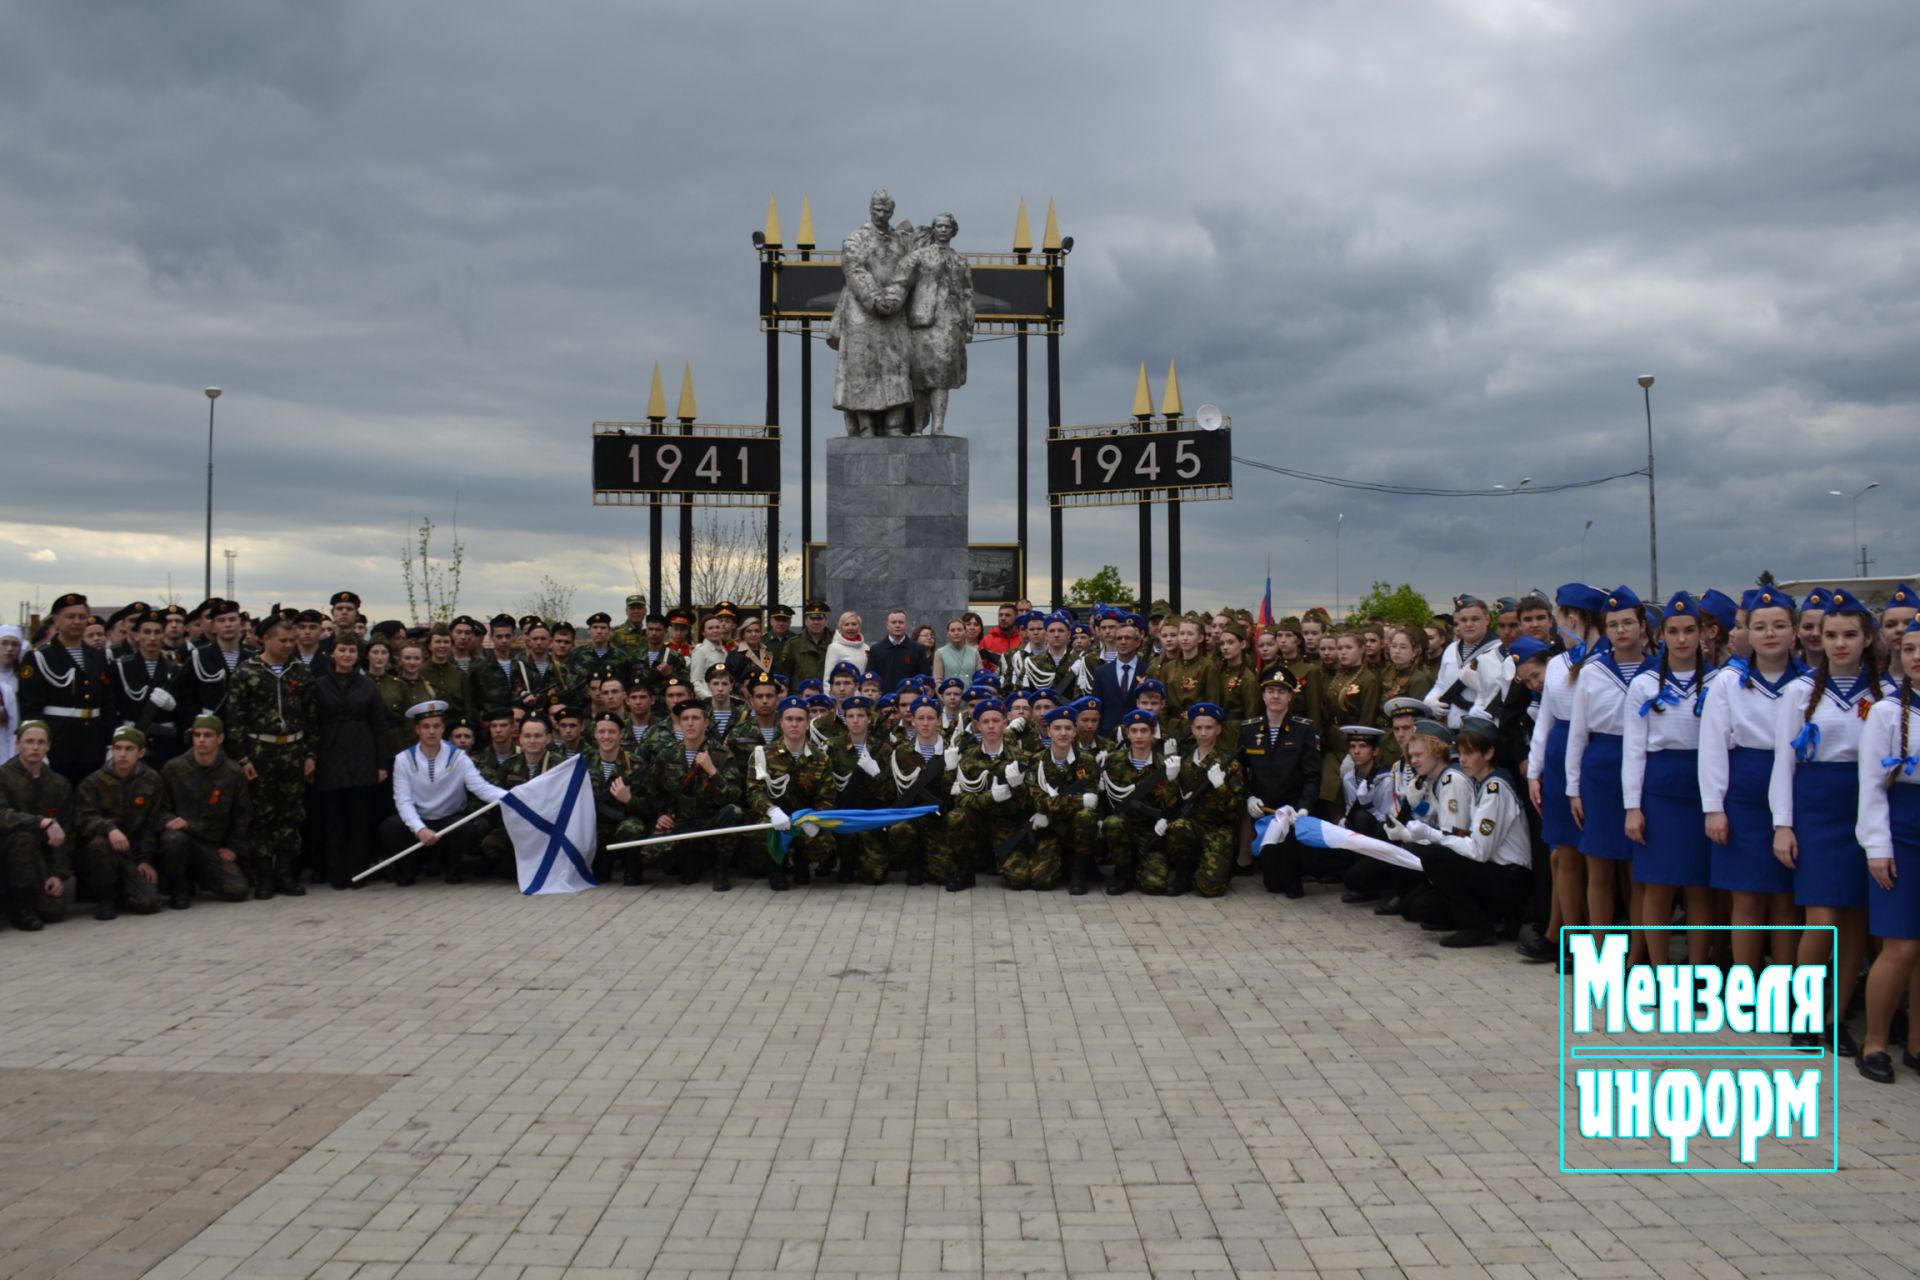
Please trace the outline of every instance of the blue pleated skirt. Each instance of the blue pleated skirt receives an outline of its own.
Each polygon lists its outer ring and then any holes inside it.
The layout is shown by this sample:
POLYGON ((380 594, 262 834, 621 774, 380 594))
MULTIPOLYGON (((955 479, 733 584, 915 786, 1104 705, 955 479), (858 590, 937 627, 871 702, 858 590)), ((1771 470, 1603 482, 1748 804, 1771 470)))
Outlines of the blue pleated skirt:
POLYGON ((1579 848, 1581 836, 1580 826, 1574 820, 1566 789, 1565 757, 1570 728, 1569 722, 1562 720, 1555 723, 1549 731, 1541 779, 1542 819, 1541 836, 1549 847, 1579 848))
POLYGON ((1589 738, 1582 764, 1582 802, 1585 820, 1578 849, 1585 856, 1623 862, 1631 858, 1633 846, 1626 838, 1624 829, 1625 811, 1621 772, 1623 757, 1623 740, 1619 735, 1595 734, 1589 738))
POLYGON ((1870 881, 1868 898, 1870 931, 1876 937, 1896 939, 1920 939, 1920 786, 1896 782, 1890 788, 1889 800, 1895 857, 1895 887, 1889 891, 1870 881))
POLYGON ((1697 750, 1671 749, 1651 752, 1647 755, 1641 806, 1646 822, 1646 845, 1631 845, 1635 883, 1675 886, 1698 886, 1708 884, 1711 843, 1705 835, 1698 780, 1697 750))
POLYGON ((1854 908, 1867 906, 1869 881, 1864 851, 1854 838, 1857 817, 1858 769, 1854 762, 1817 762, 1797 764, 1793 785, 1795 832, 1800 850, 1793 876, 1795 901, 1802 907, 1854 908))
POLYGON ((1729 830, 1728 845, 1711 847, 1711 884, 1714 889, 1763 894, 1782 893, 1793 890, 1793 872, 1779 861, 1773 851, 1773 821, 1768 795, 1774 752, 1769 749, 1733 747, 1729 756, 1729 785, 1724 803, 1729 830))

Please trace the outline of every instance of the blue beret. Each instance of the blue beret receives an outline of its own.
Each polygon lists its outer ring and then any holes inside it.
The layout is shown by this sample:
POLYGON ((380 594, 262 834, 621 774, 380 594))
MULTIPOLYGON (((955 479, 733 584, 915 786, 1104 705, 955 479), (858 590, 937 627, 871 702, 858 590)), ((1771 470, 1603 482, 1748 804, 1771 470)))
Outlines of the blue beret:
POLYGON ((822 690, 823 686, 821 679, 809 677, 801 680, 797 687, 797 692, 803 694, 810 692, 818 692, 822 690))
POLYGON ((924 696, 918 696, 913 699, 909 706, 909 714, 916 713, 922 709, 929 709, 937 712, 941 709, 939 705, 934 699, 924 696))
POLYGON ((837 704, 830 696, 819 693, 815 693, 806 697, 806 706, 810 709, 833 709, 837 704))
MULTIPOLYGON (((878 710, 890 709, 896 706, 900 695, 890 693, 884 694, 874 701, 874 708, 878 710)), ((854 697, 864 700, 859 694, 854 697)), ((855 701, 851 697, 848 702, 855 701)))
POLYGON ((991 712, 995 712, 1005 715, 1006 711, 1006 703, 1001 699, 994 696, 986 696, 977 700, 973 708, 973 713, 975 717, 991 712))
POLYGON ((852 662, 843 660, 835 664, 829 673, 829 679, 836 679, 845 676, 853 679, 857 682, 860 677, 860 670, 852 662))
POLYGON ((1141 708, 1136 708, 1124 714, 1120 720, 1121 727, 1137 724, 1157 725, 1158 718, 1155 712, 1141 708))
POLYGON ((1070 705, 1068 706, 1058 706, 1051 708, 1043 714, 1043 721, 1049 725, 1058 721, 1070 721, 1074 718, 1075 713, 1070 705))
POLYGON ((790 695, 779 700, 777 707, 778 711, 782 714, 789 710, 799 710, 804 712, 808 710, 808 700, 798 695, 790 695))
POLYGON ((1516 665, 1523 663, 1546 654, 1550 648, 1548 644, 1533 637, 1521 635, 1507 646, 1508 653, 1516 665))
POLYGON ((1137 681, 1132 694, 1137 698, 1140 693, 1147 692, 1156 693, 1164 696, 1166 692, 1165 684, 1157 679, 1149 678, 1137 681))
POLYGON ((863 695, 856 694, 848 697, 841 704, 842 711, 853 709, 872 710, 876 701, 863 695))
POLYGON ((1605 611, 1617 611, 1640 608, 1643 602, 1631 588, 1623 585, 1616 588, 1607 594, 1604 605, 1605 611))
POLYGON ((1198 716, 1206 716, 1223 723, 1227 718, 1222 708, 1217 704, 1202 701, 1191 704, 1186 711, 1189 721, 1198 716))
POLYGON ((1792 595, 1776 586, 1769 585, 1751 589, 1743 595, 1742 606, 1750 613, 1756 609, 1767 608, 1784 608, 1791 611, 1798 607, 1792 595))
POLYGON ((967 683, 958 676, 951 676, 940 682, 939 689, 942 694, 949 689, 959 689, 964 691, 967 687, 967 683))
POLYGON ((1597 588, 1584 584, 1575 582, 1565 584, 1558 588, 1555 597, 1555 604, 1559 607, 1594 613, 1604 612, 1607 593, 1597 588))

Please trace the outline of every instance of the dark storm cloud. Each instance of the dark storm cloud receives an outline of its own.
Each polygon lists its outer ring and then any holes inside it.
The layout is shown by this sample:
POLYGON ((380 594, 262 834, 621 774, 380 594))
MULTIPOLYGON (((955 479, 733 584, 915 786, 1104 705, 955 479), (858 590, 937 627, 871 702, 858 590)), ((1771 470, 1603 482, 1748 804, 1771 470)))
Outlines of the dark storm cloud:
MULTIPOLYGON (((393 552, 411 515, 461 516, 472 601, 518 599, 545 569, 597 596, 628 587, 632 513, 587 508, 586 423, 641 413, 650 363, 694 363, 703 418, 752 421, 764 400, 749 233, 774 190, 790 237, 806 192, 824 243, 857 224, 872 186, 887 185, 916 223, 951 209, 966 249, 1005 249, 1022 194, 1037 232, 1050 195, 1075 240, 1063 361, 1068 421, 1124 417, 1142 358, 1156 387, 1177 356, 1189 408, 1209 400, 1233 413, 1240 454, 1359 479, 1451 486, 1577 479, 1641 466, 1646 445, 1636 373, 1657 372, 1663 586, 1843 570, 1849 492, 1908 455, 1919 390, 1913 63, 1920 22, 1905 5, 1581 6, 1500 2, 1400 6, 976 6, 962 14, 732 6, 232 4, 18 6, 1 51, 0 362, 7 386, 8 544, 60 555, 10 575, 21 594, 68 580, 144 589, 162 569, 197 579, 206 382, 221 382, 218 540, 242 546, 242 591, 312 599, 345 580, 392 605, 401 595, 393 552), (41 523, 108 528, 118 538, 33 539, 41 523), (116 578, 129 540, 160 550, 116 578)), ((1644 483, 1509 500, 1397 500, 1240 471, 1236 501, 1185 508, 1188 595, 1248 599, 1272 554, 1284 603, 1332 602, 1335 515, 1344 596, 1376 576, 1411 580, 1431 595, 1594 577, 1645 582, 1644 483)), ((980 343, 953 415, 974 444, 974 536, 1012 533, 1012 343, 980 343)), ((1114 561, 1135 572, 1130 510, 1067 516, 1068 576, 1114 561)), ((1860 504, 1884 569, 1913 561, 1914 521, 1879 493, 1860 504)), ((816 346, 817 427, 833 435, 830 353, 816 346)), ((797 343, 786 341, 784 423, 798 422, 797 343)), ((1045 579, 1047 513, 1035 507, 1031 572, 1045 579)), ((786 529, 798 526, 798 457, 789 448, 786 529)), ((1045 419, 1035 344, 1034 437, 1045 419)))

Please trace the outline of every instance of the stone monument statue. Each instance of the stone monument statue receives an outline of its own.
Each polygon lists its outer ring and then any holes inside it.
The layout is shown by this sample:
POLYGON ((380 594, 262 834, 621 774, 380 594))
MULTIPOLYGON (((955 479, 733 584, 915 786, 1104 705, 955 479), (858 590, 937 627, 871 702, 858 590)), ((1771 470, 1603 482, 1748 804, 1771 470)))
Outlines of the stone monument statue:
POLYGON ((966 381, 965 347, 975 326, 970 268, 950 245, 958 226, 951 214, 940 215, 931 228, 920 231, 907 222, 892 226, 895 202, 883 188, 872 195, 869 221, 845 238, 842 259, 844 281, 829 328, 827 344, 837 352, 834 405, 844 413, 849 437, 906 436, 924 431, 943 435, 948 392, 966 381))

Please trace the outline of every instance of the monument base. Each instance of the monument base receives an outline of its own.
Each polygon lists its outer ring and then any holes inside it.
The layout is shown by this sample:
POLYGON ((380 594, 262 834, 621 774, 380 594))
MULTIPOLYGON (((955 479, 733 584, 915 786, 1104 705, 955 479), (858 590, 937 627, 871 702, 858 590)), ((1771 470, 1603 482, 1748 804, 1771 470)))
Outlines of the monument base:
POLYGON ((825 443, 827 537, 816 588, 830 606, 830 624, 847 609, 862 615, 863 634, 871 641, 885 634, 885 613, 894 608, 906 609, 912 627, 931 623, 941 644, 945 643, 944 623, 968 608, 969 445, 963 437, 945 436, 834 438, 825 443))

